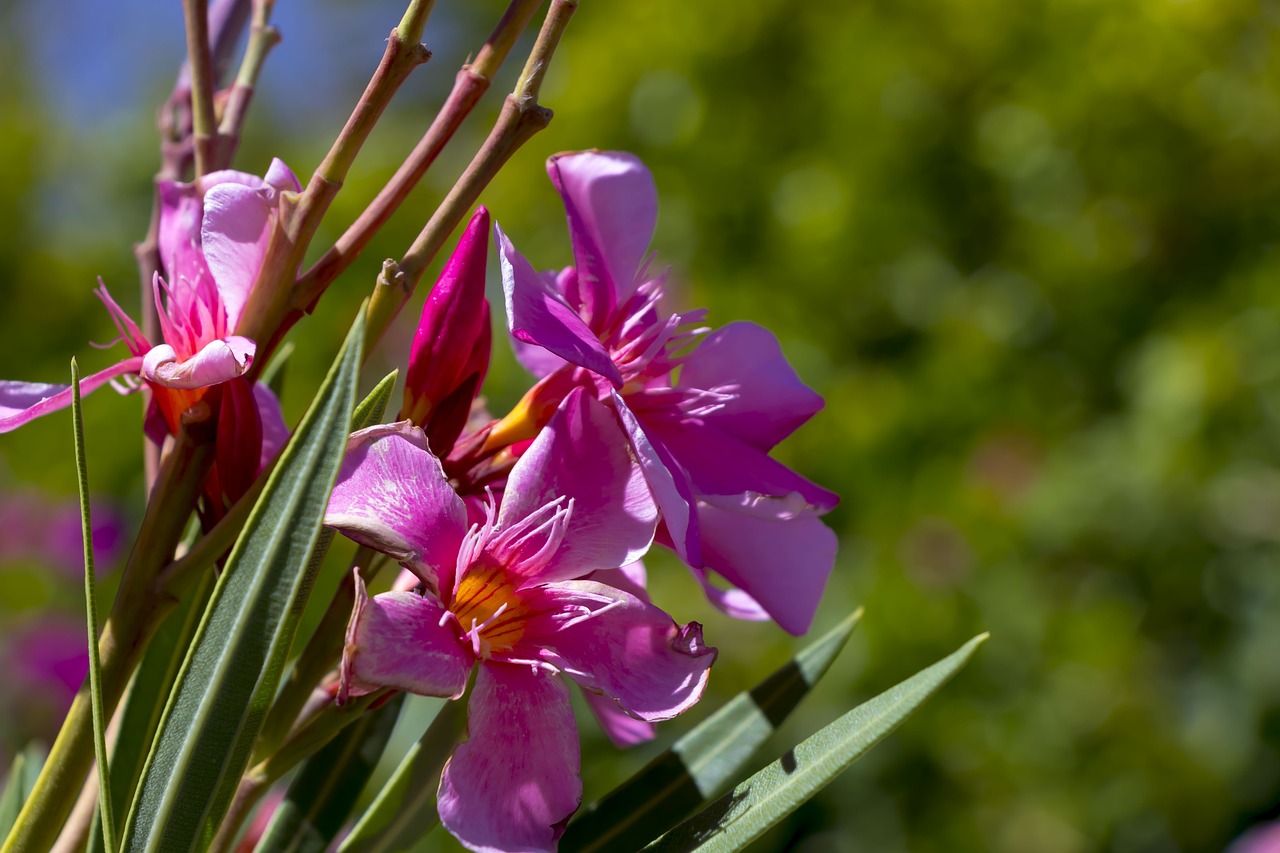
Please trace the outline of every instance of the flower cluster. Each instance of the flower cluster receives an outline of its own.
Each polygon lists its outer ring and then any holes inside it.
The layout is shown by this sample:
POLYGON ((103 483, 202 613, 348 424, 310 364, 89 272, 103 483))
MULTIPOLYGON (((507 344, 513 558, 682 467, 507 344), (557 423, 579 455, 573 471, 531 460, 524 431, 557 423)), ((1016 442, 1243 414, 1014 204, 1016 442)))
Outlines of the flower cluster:
POLYGON ((456 748, 442 775, 438 801, 442 824, 474 851, 551 850, 581 800, 578 747, 566 680, 578 683, 608 734, 622 746, 652 737, 652 723, 675 716, 699 700, 715 656, 696 622, 681 626, 648 599, 641 559, 654 541, 672 549, 701 582, 711 603, 734 617, 773 620, 792 634, 808 631, 835 556, 835 537, 819 518, 837 498, 770 457, 771 449, 822 407, 822 399, 798 379, 771 333, 752 323, 735 323, 713 331, 701 325, 706 312, 670 313, 663 309, 664 278, 647 255, 657 219, 656 189, 648 170, 631 154, 587 152, 552 157, 548 170, 566 208, 574 264, 558 272, 537 272, 496 228, 508 324, 518 356, 538 380, 509 415, 489 420, 476 399, 489 362, 489 314, 483 291, 490 222, 483 208, 475 215, 424 308, 410 361, 401 421, 354 433, 325 523, 402 564, 414 580, 370 598, 356 573, 356 598, 343 657, 338 701, 386 688, 453 698, 462 697, 474 669, 467 740, 456 748))

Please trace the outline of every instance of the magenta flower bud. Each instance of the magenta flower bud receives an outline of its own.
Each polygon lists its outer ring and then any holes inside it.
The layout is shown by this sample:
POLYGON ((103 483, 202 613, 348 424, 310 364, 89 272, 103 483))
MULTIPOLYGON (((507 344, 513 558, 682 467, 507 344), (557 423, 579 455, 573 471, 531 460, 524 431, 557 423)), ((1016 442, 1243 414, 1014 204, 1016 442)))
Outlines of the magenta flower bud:
POLYGON ((490 216, 482 205, 475 213, 425 303, 414 339, 409 360, 402 417, 423 428, 433 452, 441 456, 447 454, 465 426, 472 403, 482 384, 489 364, 491 341, 489 309, 484 290, 490 216))

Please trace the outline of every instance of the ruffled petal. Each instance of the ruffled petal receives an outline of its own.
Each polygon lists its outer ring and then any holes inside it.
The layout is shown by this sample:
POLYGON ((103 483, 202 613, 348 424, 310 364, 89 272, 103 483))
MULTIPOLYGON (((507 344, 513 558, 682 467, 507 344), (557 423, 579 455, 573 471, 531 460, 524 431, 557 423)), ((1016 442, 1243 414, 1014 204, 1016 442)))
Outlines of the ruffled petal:
POLYGON ((671 455, 688 477, 693 492, 699 497, 710 495, 736 495, 750 492, 781 497, 796 492, 817 511, 826 512, 838 504, 839 496, 798 474, 760 449, 700 419, 691 418, 677 421, 660 418, 647 418, 644 423, 646 432, 671 455))
POLYGON ((720 391, 717 401, 704 412, 695 412, 704 420, 758 448, 767 451, 793 432, 824 406, 823 398, 802 382, 783 354, 777 338, 768 329, 750 322, 735 322, 715 331, 702 340, 684 362, 678 384, 687 387, 720 391))
POLYGON ((698 540, 696 515, 693 511, 695 498, 687 478, 666 448, 651 439, 636 416, 626 404, 624 398, 615 391, 611 396, 623 428, 660 509, 663 522, 671 538, 673 547, 681 558, 692 565, 700 565, 702 560, 698 540))
POLYGON ((420 695, 459 698, 462 694, 475 659, 468 648, 459 642, 456 627, 450 623, 446 610, 430 599, 412 592, 389 592, 369 598, 358 571, 354 570, 356 599, 343 656, 340 701, 386 687, 396 688, 420 695))
POLYGON ((480 853, 554 851, 567 822, 581 802, 580 757, 577 732, 566 684, 554 675, 525 666, 488 662, 481 664, 468 705, 468 739, 458 746, 442 773, 438 795, 438 807, 442 825, 466 847, 480 853))
POLYGON ((284 419, 280 401, 269 387, 258 381, 252 388, 262 426, 262 442, 259 471, 263 470, 270 463, 289 440, 291 433, 284 419))
MULTIPOLYGON (((8 432, 44 415, 71 405, 73 394, 70 385, 25 382, 0 379, 0 433, 8 432)), ((142 368, 143 358, 133 357, 80 380, 81 394, 86 395, 119 376, 136 373, 142 368)))
POLYGON ((624 712, 611 698, 584 690, 583 695, 589 709, 611 742, 619 748, 623 749, 653 740, 656 735, 656 727, 654 723, 633 718, 624 712))
POLYGON ((798 494, 785 498, 743 495, 728 497, 710 497, 699 501, 698 510, 706 565, 743 590, 785 630, 798 636, 808 632, 836 557, 837 537, 798 494))
POLYGON ((181 362, 172 346, 164 344, 152 348, 143 359, 142 376, 147 380, 168 388, 179 389, 194 389, 216 385, 242 375, 249 370, 257 345, 245 337, 231 336, 225 339, 210 342, 189 359, 181 362))
POLYGON ((623 382, 621 375, 596 334, 544 277, 537 274, 527 260, 517 252, 505 234, 496 226, 509 332, 518 340, 543 347, 559 357, 606 377, 619 388, 623 382))
POLYGON ((541 587, 531 593, 530 609, 539 614, 530 619, 520 645, 527 649, 541 649, 540 656, 587 689, 616 700, 620 708, 636 718, 649 721, 669 719, 688 709, 700 699, 717 652, 703 642, 699 623, 680 626, 663 610, 615 587, 591 581, 571 581, 541 587))
POLYGON ((415 570, 433 590, 450 590, 458 553, 466 527, 466 511, 462 501, 448 484, 439 460, 426 449, 426 440, 421 430, 406 421, 376 426, 353 433, 325 517, 325 523, 359 543, 388 554, 415 570))
MULTIPOLYGON (((571 507, 559 546, 551 557, 538 565, 519 566, 519 554, 506 564, 531 581, 542 583, 581 576, 596 569, 619 567, 639 559, 650 547, 656 526, 657 507, 640 468, 631 457, 625 437, 611 410, 579 389, 574 389, 515 465, 508 480, 498 518, 499 528, 509 528, 558 500, 570 501, 571 507)), ((541 551, 542 545, 534 536, 521 545, 521 554, 541 551)))
POLYGON ((564 203, 584 301, 592 290, 605 290, 613 304, 624 301, 633 291, 638 270, 654 235, 657 218, 657 192, 651 173, 635 155, 621 152, 587 151, 553 156, 547 161, 548 172, 564 203))
POLYGON ((225 181, 211 187, 205 194, 201 238, 205 257, 227 317, 227 329, 234 331, 264 259, 271 230, 271 221, 275 206, 269 198, 270 191, 233 181, 225 181))

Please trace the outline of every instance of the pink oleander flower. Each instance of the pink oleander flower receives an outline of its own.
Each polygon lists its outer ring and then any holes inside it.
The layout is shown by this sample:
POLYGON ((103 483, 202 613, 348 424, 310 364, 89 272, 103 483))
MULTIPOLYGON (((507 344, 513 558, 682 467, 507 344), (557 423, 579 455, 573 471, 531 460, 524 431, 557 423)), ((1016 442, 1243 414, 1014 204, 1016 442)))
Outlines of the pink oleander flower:
POLYGON ((410 353, 401 416, 424 429, 431 451, 441 458, 446 457, 466 425, 473 403, 483 383, 489 365, 491 346, 490 308, 484 290, 490 219, 487 209, 480 207, 472 218, 424 304, 410 353))
MULTIPOLYGON (((623 714, 640 724, 671 718, 690 707, 701 697, 716 651, 703 643, 699 624, 677 625, 666 613, 624 588, 636 580, 633 563, 651 546, 658 509, 612 413, 593 398, 574 391, 511 470, 500 507, 490 503, 485 521, 467 526, 467 511, 426 444, 422 431, 407 422, 374 427, 353 434, 325 521, 355 540, 393 556, 420 578, 424 592, 395 591, 369 598, 357 578, 357 601, 348 631, 339 700, 388 687, 434 696, 461 697, 473 667, 479 667, 468 708, 468 739, 457 747, 441 775, 438 804, 442 824, 468 848, 479 851, 551 851, 581 799, 579 746, 565 676, 613 707, 606 715, 615 724, 623 714), (616 586, 604 581, 615 574, 594 572, 628 566, 616 586)), ((609 734, 626 742, 646 735, 620 726, 609 734)))
POLYGON ((823 399, 800 381, 771 332, 753 323, 736 322, 710 333, 700 327, 705 311, 669 315, 660 310, 665 274, 653 274, 646 255, 656 227, 657 199, 652 175, 633 154, 592 151, 551 157, 547 169, 566 209, 575 266, 538 274, 499 229, 498 236, 509 328, 521 360, 540 380, 513 412, 493 428, 490 445, 513 442, 532 433, 570 388, 583 387, 614 405, 661 508, 663 527, 659 535, 691 568, 715 606, 739 618, 772 618, 784 629, 799 635, 809 629, 835 558, 836 538, 818 517, 838 504, 838 498, 770 457, 771 449, 823 407, 823 399), (710 584, 706 570, 714 571, 735 587, 724 591, 710 584))
MULTIPOLYGON (((161 183, 158 246, 165 277, 157 273, 152 286, 163 342, 151 343, 101 284, 96 292, 108 310, 131 357, 81 380, 82 393, 86 394, 120 377, 137 374, 153 389, 153 409, 147 418, 150 435, 177 434, 181 414, 221 385, 218 460, 214 475, 222 481, 220 490, 237 497, 256 474, 259 461, 272 455, 286 431, 277 401, 268 389, 239 379, 251 368, 256 342, 234 334, 264 258, 282 192, 301 190, 295 175, 281 162, 275 159, 264 178, 232 170, 211 173, 193 184, 161 183)), ((70 386, 0 380, 0 433, 71 404, 70 386)))

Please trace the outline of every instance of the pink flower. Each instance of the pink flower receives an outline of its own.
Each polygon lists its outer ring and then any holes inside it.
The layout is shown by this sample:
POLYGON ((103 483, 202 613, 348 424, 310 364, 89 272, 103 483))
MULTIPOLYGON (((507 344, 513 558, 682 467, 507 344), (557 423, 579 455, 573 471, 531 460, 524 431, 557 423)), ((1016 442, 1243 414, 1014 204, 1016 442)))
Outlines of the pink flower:
POLYGON ((425 302, 409 358, 402 416, 425 430, 432 452, 443 458, 447 455, 466 425, 473 403, 487 373, 491 347, 490 310, 484 291, 486 261, 490 223, 488 210, 479 207, 425 302))
POLYGON ((577 391, 570 395, 512 470, 500 508, 490 503, 485 521, 468 526, 466 508, 450 486, 419 429, 406 422, 370 428, 354 434, 325 521, 352 538, 394 556, 421 578, 425 593, 396 591, 368 598, 357 580, 357 601, 348 632, 340 700, 385 686, 433 696, 461 697, 473 666, 479 667, 469 706, 469 739, 457 747, 442 774, 438 800, 441 821, 465 846, 478 851, 551 851, 580 800, 579 749, 565 676, 614 707, 606 712, 613 737, 643 739, 646 724, 678 715, 700 699, 716 651, 704 645, 698 623, 680 626, 642 597, 590 574, 634 563, 650 546, 658 517, 653 498, 610 411, 597 401, 577 391), (616 723, 622 714, 643 725, 639 733, 616 723))
POLYGON ((515 441, 532 433, 569 388, 585 386, 602 400, 612 400, 662 510, 661 536, 694 571, 714 605, 739 618, 772 618, 792 634, 807 632, 835 559, 836 537, 818 518, 837 504, 838 497, 770 458, 771 449, 821 408, 824 400, 800 381, 771 333, 754 323, 736 322, 706 335, 702 311, 668 315, 660 310, 664 275, 653 275, 645 256, 656 226, 657 195, 651 174, 635 156, 607 151, 552 156, 547 169, 566 209, 575 264, 558 273, 537 273, 499 229, 498 236, 509 327, 523 364, 542 379, 513 412, 493 428, 489 445, 515 441), (736 587, 725 591, 709 584, 708 568, 736 587))
MULTIPOLYGON (((234 333, 263 261, 282 192, 301 190, 295 175, 278 160, 273 160, 265 178, 231 170, 207 174, 197 184, 161 183, 161 212, 158 237, 160 257, 167 279, 156 273, 153 290, 163 342, 153 345, 101 285, 96 292, 108 310, 131 357, 82 380, 82 392, 86 394, 119 377, 138 373, 154 390, 154 411, 148 423, 176 434, 182 413, 210 393, 210 389, 243 376, 249 370, 256 350, 255 342, 234 333)), ((236 421, 237 440, 221 439, 218 456, 223 481, 252 480, 256 470, 244 469, 245 459, 259 460, 265 445, 285 432, 278 402, 267 388, 241 384, 222 395, 222 411, 236 421)), ((0 433, 71 404, 70 386, 0 380, 0 433)))

